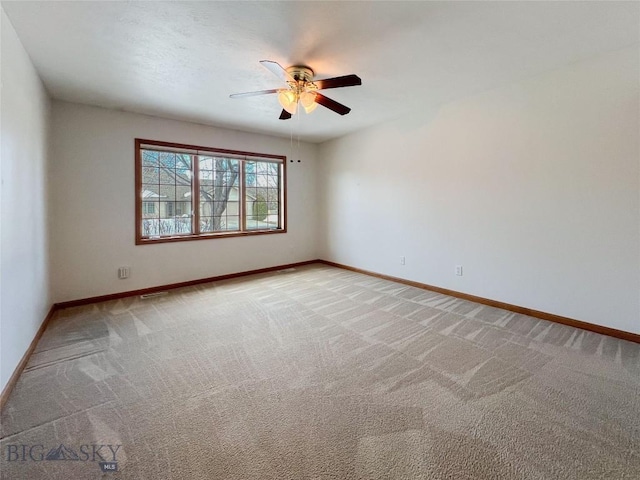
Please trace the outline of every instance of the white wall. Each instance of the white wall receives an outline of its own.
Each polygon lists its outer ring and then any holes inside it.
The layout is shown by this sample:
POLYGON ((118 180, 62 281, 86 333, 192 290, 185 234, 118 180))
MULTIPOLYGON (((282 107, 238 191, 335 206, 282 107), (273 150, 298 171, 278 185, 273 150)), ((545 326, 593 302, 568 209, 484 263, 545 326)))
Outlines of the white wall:
POLYGON ((53 105, 52 137, 53 153, 51 184, 54 221, 52 225, 54 296, 56 302, 90 297, 309 260, 317 258, 316 149, 315 145, 301 144, 301 163, 287 163, 288 205, 287 234, 278 234, 135 246, 134 181, 134 137, 195 145, 291 156, 291 140, 229 130, 135 114, 55 101, 53 105), (117 279, 117 267, 131 266, 131 278, 124 280, 117 279))
POLYGON ((321 169, 319 180, 325 237, 320 257, 336 262, 640 334, 640 248, 639 49, 635 46, 443 106, 438 110, 422 112, 323 144, 319 153, 321 169), (454 276, 454 265, 464 265, 464 276, 454 276), (399 256, 406 255, 406 267, 399 264, 399 256))
POLYGON ((1 79, 2 87, 0 99, 1 152, 0 251, 0 389, 4 387, 24 354, 52 304, 49 285, 49 258, 47 192, 48 139, 50 106, 47 94, 29 58, 4 11, 0 9, 1 23, 1 79))

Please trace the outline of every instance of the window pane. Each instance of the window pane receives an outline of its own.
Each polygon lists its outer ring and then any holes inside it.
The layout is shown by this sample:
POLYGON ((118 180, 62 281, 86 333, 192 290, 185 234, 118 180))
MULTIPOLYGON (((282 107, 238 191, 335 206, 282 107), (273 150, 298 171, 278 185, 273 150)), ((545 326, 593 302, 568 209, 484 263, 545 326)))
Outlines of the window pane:
POLYGON ((199 168, 201 172, 208 171, 213 171, 213 158, 208 156, 200 156, 199 159, 199 168))
POLYGON ((245 165, 245 206, 246 226, 247 230, 254 230, 275 229, 279 228, 278 213, 279 215, 279 165, 271 162, 248 161, 245 165))
POLYGON ((159 202, 151 201, 143 201, 142 208, 142 217, 141 222, 143 235, 151 236, 152 235, 157 235, 158 228, 159 224, 160 204, 159 202))
POLYGON ((214 174, 212 170, 200 170, 200 183, 201 185, 212 186, 214 183, 214 174))
POLYGON ((189 201, 183 201, 181 202, 176 202, 176 206, 175 213, 176 216, 189 217, 191 216, 191 202, 189 201))
POLYGON ((154 167, 144 166, 142 169, 142 182, 146 184, 159 184, 159 173, 160 171, 158 167, 154 167))
POLYGON ((141 150, 142 164, 143 167, 158 167, 158 162, 159 152, 146 150, 141 150))
POLYGON ((165 213, 167 218, 171 218, 171 217, 175 216, 175 202, 169 201, 170 202, 165 202, 165 213))
POLYGON ((176 201, 176 188, 175 184, 170 185, 162 184, 158 186, 157 190, 159 194, 159 199, 162 201, 176 201))
POLYGON ((141 194, 143 202, 154 201, 159 201, 159 185, 155 184, 142 184, 142 190, 141 194))
POLYGON ((192 175, 191 168, 193 155, 178 153, 147 150, 142 150, 142 157, 142 235, 149 237, 186 234, 192 234, 191 207, 192 175), (186 216, 181 212, 187 212, 186 216))
POLYGON ((217 157, 202 157, 200 161, 200 205, 201 227, 203 232, 210 232, 234 230, 239 229, 238 201, 239 195, 239 188, 238 184, 240 160, 217 157), (202 226, 204 217, 210 217, 202 226))
POLYGON ((180 185, 176 186, 176 201, 186 201, 190 202, 192 193, 191 186, 185 186, 180 185))
POLYGON ((146 201, 144 202, 143 203, 143 218, 151 218, 158 217, 159 213, 159 202, 146 201))
POLYGON ((201 216, 200 219, 200 228, 201 232, 212 232, 213 230, 213 217, 209 216, 201 216))
POLYGON ((200 209, 200 216, 203 217, 209 217, 213 216, 213 202, 202 201, 202 197, 201 196, 200 209))
POLYGON ((175 155, 175 169, 179 175, 183 175, 190 176, 192 169, 192 165, 193 157, 189 154, 180 153, 175 155))

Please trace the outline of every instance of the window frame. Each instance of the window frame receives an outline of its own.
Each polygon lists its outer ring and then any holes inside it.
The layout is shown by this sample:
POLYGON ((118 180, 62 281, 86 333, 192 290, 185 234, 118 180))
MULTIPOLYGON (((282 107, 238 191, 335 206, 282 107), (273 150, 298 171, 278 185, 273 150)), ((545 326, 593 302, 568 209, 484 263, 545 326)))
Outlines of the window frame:
POLYGON ((263 235, 287 233, 287 160, 286 156, 199 146, 154 140, 135 138, 135 245, 145 245, 172 242, 263 235), (238 182, 239 190, 239 230, 199 233, 200 205, 199 180, 197 160, 193 162, 192 169, 193 176, 192 189, 192 223, 195 233, 156 237, 144 236, 142 232, 143 204, 142 187, 143 183, 141 146, 153 146, 158 148, 194 150, 200 152, 217 155, 229 155, 241 162, 238 182), (279 187, 280 192, 279 227, 274 229, 246 229, 245 208, 246 187, 245 182, 245 162, 257 161, 270 160, 281 165, 279 187))

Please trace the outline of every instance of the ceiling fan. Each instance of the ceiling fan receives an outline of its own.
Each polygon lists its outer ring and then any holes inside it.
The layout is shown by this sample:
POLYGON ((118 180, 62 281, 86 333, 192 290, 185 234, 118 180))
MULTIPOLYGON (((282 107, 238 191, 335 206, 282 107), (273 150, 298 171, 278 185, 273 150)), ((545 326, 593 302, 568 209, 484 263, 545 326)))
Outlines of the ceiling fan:
POLYGON ((310 67, 298 65, 284 68, 275 61, 264 60, 259 62, 289 86, 284 88, 234 94, 230 95, 231 98, 238 98, 269 94, 278 94, 278 100, 283 108, 279 120, 289 120, 298 110, 299 103, 306 113, 311 113, 319 104, 341 115, 345 115, 351 112, 350 108, 321 94, 318 90, 361 85, 362 81, 358 76, 353 74, 326 79, 314 80, 314 72, 310 67))

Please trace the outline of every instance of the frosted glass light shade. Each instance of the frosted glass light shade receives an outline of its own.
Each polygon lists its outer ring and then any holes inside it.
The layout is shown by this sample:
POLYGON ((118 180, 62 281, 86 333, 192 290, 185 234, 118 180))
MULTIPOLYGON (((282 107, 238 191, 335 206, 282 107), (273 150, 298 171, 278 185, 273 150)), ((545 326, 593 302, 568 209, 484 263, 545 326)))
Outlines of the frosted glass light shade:
POLYGON ((312 112, 317 108, 318 104, 314 102, 308 107, 303 107, 306 113, 308 114, 312 112))
POLYGON ((304 92, 300 95, 300 102, 302 103, 303 107, 310 107, 315 101, 316 96, 315 93, 308 91, 304 92))
POLYGON ((290 90, 282 90, 278 95, 278 100, 283 109, 292 115, 296 113, 297 109, 297 100, 296 96, 294 92, 290 90))
POLYGON ((306 113, 311 113, 317 107, 316 98, 316 93, 307 91, 300 95, 300 101, 306 113))

